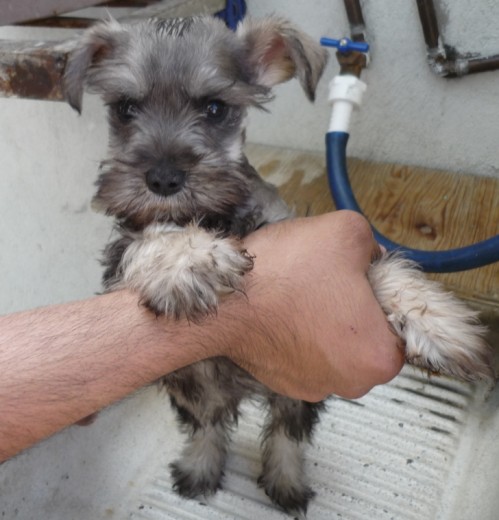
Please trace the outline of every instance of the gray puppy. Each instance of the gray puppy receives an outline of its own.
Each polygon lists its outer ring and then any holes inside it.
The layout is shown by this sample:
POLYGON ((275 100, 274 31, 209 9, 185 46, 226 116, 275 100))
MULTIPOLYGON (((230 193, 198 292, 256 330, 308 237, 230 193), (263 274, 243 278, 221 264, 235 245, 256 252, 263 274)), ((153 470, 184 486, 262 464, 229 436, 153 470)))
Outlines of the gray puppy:
MULTIPOLYGON (((116 219, 118 238, 106 247, 104 284, 107 291, 125 287, 136 291, 144 303, 156 313, 195 321, 216 310, 220 296, 244 288, 244 274, 252 269, 253 259, 242 249, 238 239, 265 224, 293 216, 274 188, 262 180, 244 156, 245 118, 249 107, 260 107, 271 98, 271 87, 296 76, 311 101, 326 62, 325 50, 283 18, 272 17, 259 21, 247 19, 232 33, 217 19, 205 17, 173 20, 152 20, 127 26, 111 21, 92 26, 82 37, 66 66, 65 89, 69 103, 80 112, 84 88, 100 95, 108 107, 110 128, 110 157, 102 163, 94 205, 116 219)), ((164 377, 162 381, 190 438, 180 460, 170 465, 174 488, 183 496, 211 495, 220 487, 232 427, 237 423, 239 401, 256 393, 266 400, 269 410, 262 437, 263 469, 259 482, 271 499, 288 513, 303 514, 313 493, 303 476, 302 451, 324 406, 291 399, 273 393, 227 359, 220 358, 203 361, 164 377)), ((488 351, 474 313, 422 275, 412 264, 398 257, 385 256, 373 264, 369 274, 373 289, 395 330, 407 342, 407 359, 418 366, 468 379, 491 374, 488 351)))

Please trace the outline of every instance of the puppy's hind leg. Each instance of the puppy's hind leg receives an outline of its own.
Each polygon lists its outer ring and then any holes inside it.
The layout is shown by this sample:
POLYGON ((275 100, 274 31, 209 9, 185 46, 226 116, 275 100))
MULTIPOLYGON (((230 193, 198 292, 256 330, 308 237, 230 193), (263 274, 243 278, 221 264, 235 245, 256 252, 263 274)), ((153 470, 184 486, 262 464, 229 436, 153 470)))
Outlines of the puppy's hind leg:
POLYGON ((189 439, 182 453, 182 457, 169 465, 173 482, 173 489, 180 495, 186 498, 207 497, 214 494, 221 486, 229 439, 227 430, 222 422, 216 422, 211 424, 197 425, 196 419, 192 416, 172 398, 172 403, 179 413, 185 426, 189 425, 190 429, 189 439))
POLYGON ((489 378, 494 377, 491 361, 491 352, 483 337, 486 329, 479 324, 477 314, 452 294, 442 289, 439 283, 428 280, 413 262, 396 255, 386 254, 371 266, 368 275, 376 297, 396 332, 406 343, 406 358, 409 363, 439 373, 450 375, 466 380, 474 380, 482 377, 489 378))
POLYGON ((177 412, 182 428, 189 436, 180 458, 170 465, 173 487, 181 496, 188 498, 203 496, 207 497, 215 493, 220 487, 233 425, 237 422, 239 402, 242 394, 220 384, 219 374, 223 374, 225 367, 224 361, 207 360, 182 369, 164 378, 163 382, 170 396, 173 407, 177 412))
POLYGON ((313 429, 318 420, 320 411, 324 408, 324 403, 309 403, 274 394, 269 397, 270 409, 268 419, 263 432, 262 453, 262 464, 263 470, 258 482, 272 501, 289 513, 301 516, 305 515, 310 500, 315 494, 307 484, 303 466, 303 450, 306 443, 310 441, 313 429))

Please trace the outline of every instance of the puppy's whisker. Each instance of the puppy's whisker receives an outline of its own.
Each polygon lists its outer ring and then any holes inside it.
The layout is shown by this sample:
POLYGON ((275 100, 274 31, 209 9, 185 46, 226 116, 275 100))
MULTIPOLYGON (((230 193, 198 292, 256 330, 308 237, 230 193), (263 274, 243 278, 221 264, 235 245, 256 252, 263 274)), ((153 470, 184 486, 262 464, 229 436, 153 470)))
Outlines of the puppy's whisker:
POLYGON ((121 158, 115 158, 110 162, 118 164, 131 168, 135 168, 140 167, 140 162, 138 161, 127 161, 121 158))

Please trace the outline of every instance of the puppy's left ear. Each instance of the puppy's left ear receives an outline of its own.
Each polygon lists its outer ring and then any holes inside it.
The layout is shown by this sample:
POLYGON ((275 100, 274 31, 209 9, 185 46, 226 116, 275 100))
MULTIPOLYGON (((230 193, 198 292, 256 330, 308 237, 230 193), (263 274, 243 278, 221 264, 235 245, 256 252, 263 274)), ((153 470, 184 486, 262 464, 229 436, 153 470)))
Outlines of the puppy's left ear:
POLYGON ((69 55, 64 74, 63 81, 63 87, 66 99, 73 109, 81 113, 83 92, 86 86, 92 83, 91 78, 92 74, 90 73, 93 68, 97 67, 100 62, 109 57, 126 34, 125 28, 116 21, 111 19, 105 22, 100 22, 86 30, 82 35, 73 51, 69 55))
POLYGON ((327 51, 310 37, 299 30, 287 20, 274 16, 257 21, 247 17, 239 26, 236 33, 244 42, 247 54, 246 58, 252 83, 270 88, 279 83, 285 82, 297 76, 309 100, 314 101, 316 87, 324 69, 328 56, 327 51))

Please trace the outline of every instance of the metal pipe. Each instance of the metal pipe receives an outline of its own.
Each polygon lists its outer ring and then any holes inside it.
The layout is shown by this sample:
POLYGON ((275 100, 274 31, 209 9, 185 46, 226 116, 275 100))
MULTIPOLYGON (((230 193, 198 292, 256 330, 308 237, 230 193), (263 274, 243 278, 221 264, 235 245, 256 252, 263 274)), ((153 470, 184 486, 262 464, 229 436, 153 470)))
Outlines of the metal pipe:
MULTIPOLYGON (((365 24, 360 0, 344 0, 344 4, 350 27, 351 39, 355 42, 366 42, 365 31, 365 24)), ((341 70, 340 75, 351 74, 357 77, 360 77, 362 70, 367 67, 368 61, 367 53, 353 50, 348 52, 340 50, 335 54, 340 65, 341 70)))
POLYGON ((344 4, 351 30, 351 34, 352 40, 357 41, 365 41, 365 24, 361 5, 359 0, 344 0, 344 4))
POLYGON ((420 0, 416 0, 417 5, 426 44, 429 49, 434 49, 440 47, 440 36, 438 22, 433 1, 420 0))
POLYGON ((473 58, 468 60, 468 65, 469 73, 476 73, 490 71, 499 69, 499 55, 489 56, 491 57, 479 58, 473 58))
POLYGON ((435 7, 434 0, 416 0, 417 5, 422 28, 427 49, 427 55, 428 63, 432 71, 439 76, 449 78, 460 77, 469 74, 495 70, 499 69, 499 55, 495 55, 487 57, 468 58, 469 53, 461 53, 461 56, 456 52, 454 57, 449 56, 448 48, 444 43, 441 37, 435 7))

